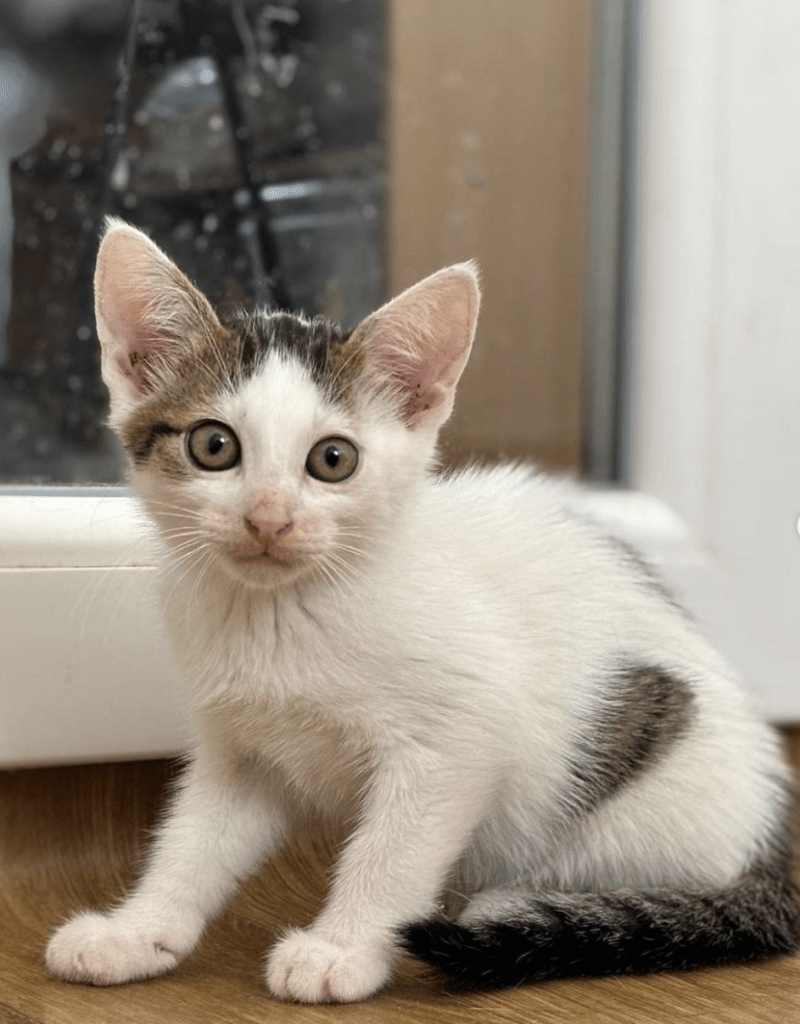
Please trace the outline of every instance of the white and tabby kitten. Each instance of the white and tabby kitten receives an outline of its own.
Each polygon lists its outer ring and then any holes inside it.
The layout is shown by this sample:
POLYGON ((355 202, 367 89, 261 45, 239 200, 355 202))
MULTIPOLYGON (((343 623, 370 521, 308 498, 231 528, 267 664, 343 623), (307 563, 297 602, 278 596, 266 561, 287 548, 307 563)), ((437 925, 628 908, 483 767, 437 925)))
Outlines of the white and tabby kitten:
POLYGON ((569 974, 647 971, 749 959, 797 948, 800 920, 791 874, 789 779, 773 732, 753 716, 730 671, 633 553, 565 509, 561 486, 522 466, 440 475, 434 473, 437 431, 448 417, 476 327, 480 289, 471 263, 446 268, 404 292, 346 335, 325 320, 267 311, 220 321, 205 298, 143 233, 112 220, 101 245, 96 273, 96 310, 112 421, 131 459, 131 480, 166 542, 165 607, 174 646, 188 681, 197 733, 193 756, 137 886, 116 909, 79 913, 55 932, 46 950, 49 968, 64 979, 110 985, 167 972, 191 951, 239 881, 278 849, 290 831, 329 816, 351 826, 326 903, 311 928, 288 931, 266 958, 265 982, 275 997, 312 1002, 361 1000, 388 982, 399 950, 410 949, 467 986, 489 987, 569 974))

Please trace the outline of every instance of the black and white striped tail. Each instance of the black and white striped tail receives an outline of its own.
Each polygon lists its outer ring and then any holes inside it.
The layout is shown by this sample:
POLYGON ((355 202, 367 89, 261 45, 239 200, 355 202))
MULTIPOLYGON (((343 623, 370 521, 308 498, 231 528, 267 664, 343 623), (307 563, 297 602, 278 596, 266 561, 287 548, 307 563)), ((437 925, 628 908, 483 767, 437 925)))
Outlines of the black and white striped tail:
POLYGON ((466 926, 441 919, 405 927, 401 940, 404 947, 465 989, 484 990, 569 976, 647 973, 755 960, 800 949, 800 902, 789 872, 755 868, 730 889, 696 893, 618 891, 605 893, 531 893, 528 913, 520 912, 514 919, 466 926))

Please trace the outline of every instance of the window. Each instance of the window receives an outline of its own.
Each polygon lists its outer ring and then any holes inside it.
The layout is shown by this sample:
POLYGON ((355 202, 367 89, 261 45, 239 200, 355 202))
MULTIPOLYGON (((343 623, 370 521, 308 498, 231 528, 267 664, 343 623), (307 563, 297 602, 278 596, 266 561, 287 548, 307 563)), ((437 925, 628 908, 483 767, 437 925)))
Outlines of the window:
MULTIPOLYGON (((791 41, 798 37, 800 14, 791 4, 771 6, 768 18, 756 0, 720 5, 674 0, 669 5, 644 1, 631 6, 640 12, 636 129, 628 209, 628 340, 621 397, 620 468, 625 489, 601 487, 587 498, 596 512, 642 546, 684 593, 774 719, 795 720, 800 716, 800 642, 796 625, 800 599, 800 543, 795 526, 800 509, 796 465, 800 442, 800 405, 795 394, 800 372, 800 309, 795 282, 800 261, 800 203, 794 186, 800 172, 800 143, 784 127, 792 122, 799 81, 791 41)), ((156 755, 181 744, 184 727, 169 659, 149 602, 154 560, 147 532, 123 491, 23 492, 17 487, 0 495, 0 595, 4 610, 0 630, 5 653, 0 764, 156 755)), ((368 237, 382 203, 362 180, 355 230, 368 237)), ((7 440, 20 427, 13 388, 2 396, 7 440)), ((275 181, 266 202, 316 202, 309 192, 293 195, 275 181)), ((207 62, 181 67, 202 88, 213 86, 207 62)), ((41 475, 44 454, 33 449, 34 479, 60 479, 41 475)), ((292 207, 292 233, 309 212, 292 207)), ((201 236, 186 229, 184 243, 189 251, 201 236)), ((232 5, 249 16, 259 4, 232 5)), ((99 448, 98 458, 117 458, 99 448)))

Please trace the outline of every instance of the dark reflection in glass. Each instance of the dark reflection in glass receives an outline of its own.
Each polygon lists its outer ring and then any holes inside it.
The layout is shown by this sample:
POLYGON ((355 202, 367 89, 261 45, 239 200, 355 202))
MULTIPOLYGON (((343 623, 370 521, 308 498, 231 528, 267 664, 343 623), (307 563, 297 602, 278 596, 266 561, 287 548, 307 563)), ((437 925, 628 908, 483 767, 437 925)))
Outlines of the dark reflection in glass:
POLYGON ((5 0, 0 10, 0 432, 0 482, 119 482, 124 471, 120 456, 102 423, 106 413, 92 309, 92 270, 103 216, 114 213, 147 230, 220 308, 265 304, 325 313, 349 327, 383 298, 383 206, 384 12, 381 0, 103 0, 5 0))

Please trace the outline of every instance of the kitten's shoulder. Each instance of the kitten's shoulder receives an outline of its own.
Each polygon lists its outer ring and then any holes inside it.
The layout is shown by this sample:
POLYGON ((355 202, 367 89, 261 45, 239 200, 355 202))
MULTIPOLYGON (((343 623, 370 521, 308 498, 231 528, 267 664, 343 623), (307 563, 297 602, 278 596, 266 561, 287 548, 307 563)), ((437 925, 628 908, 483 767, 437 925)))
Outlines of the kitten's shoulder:
POLYGON ((575 518, 571 509, 579 506, 580 485, 570 478, 546 474, 533 464, 508 462, 491 466, 469 465, 432 478, 432 486, 442 504, 456 505, 464 511, 471 509, 495 513, 499 510, 530 515, 538 513, 562 521, 575 518))
POLYGON ((583 580, 589 575, 612 576, 639 584, 644 580, 654 581, 653 573, 629 541, 605 516, 598 516, 597 496, 592 488, 566 474, 552 475, 526 463, 503 463, 491 467, 469 466, 433 479, 430 512, 442 530, 442 542, 455 546, 470 537, 497 555, 512 552, 515 558, 535 557, 538 564, 549 562, 566 572, 568 566, 580 564, 583 580))

